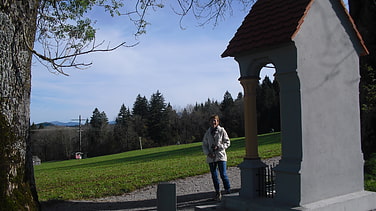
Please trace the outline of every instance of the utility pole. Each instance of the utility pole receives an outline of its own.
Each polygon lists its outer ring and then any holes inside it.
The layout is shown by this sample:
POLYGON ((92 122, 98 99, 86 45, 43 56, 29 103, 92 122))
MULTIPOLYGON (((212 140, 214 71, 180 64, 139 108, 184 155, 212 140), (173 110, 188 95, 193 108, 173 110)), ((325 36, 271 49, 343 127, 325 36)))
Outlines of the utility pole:
POLYGON ((81 115, 79 115, 79 119, 72 119, 72 121, 79 121, 79 150, 77 151, 81 152, 82 148, 81 149, 82 143, 82 129, 81 125, 83 124, 81 124, 82 118, 81 120, 81 115))
POLYGON ((139 137, 140 150, 142 150, 142 137, 139 137))

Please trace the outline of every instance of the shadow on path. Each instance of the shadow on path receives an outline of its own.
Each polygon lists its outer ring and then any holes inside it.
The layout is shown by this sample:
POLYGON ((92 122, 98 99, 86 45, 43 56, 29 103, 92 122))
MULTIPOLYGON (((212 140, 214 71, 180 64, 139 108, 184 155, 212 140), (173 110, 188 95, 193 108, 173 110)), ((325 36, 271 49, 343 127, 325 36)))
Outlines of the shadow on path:
MULTIPOLYGON (((89 201, 61 201, 57 200, 42 202, 42 211, 81 211, 114 210, 142 210, 146 211, 157 210, 157 199, 151 199, 149 200, 123 201, 119 201, 113 202, 109 201, 105 202, 89 201)), ((216 204, 220 202, 211 200, 214 196, 213 192, 204 192, 198 193, 177 196, 177 210, 194 210, 194 207, 202 205, 216 204)), ((238 189, 232 191, 237 192, 240 190, 238 189)))

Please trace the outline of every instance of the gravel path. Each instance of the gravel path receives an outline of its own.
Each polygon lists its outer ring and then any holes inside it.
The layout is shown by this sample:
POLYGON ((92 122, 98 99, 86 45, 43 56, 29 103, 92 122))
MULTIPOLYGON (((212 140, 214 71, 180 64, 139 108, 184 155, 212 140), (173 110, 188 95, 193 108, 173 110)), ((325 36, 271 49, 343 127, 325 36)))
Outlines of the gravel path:
MULTIPOLYGON (((156 197, 157 189, 157 185, 153 185, 119 196, 114 196, 103 198, 82 201, 51 201, 42 203, 42 211, 83 211, 106 210, 114 210, 118 211, 123 210, 137 211, 148 210, 157 210, 157 202, 156 197)), ((207 174, 170 181, 168 181, 176 184, 177 203, 178 210, 184 211, 193 210, 195 206, 219 203, 212 200, 214 193, 210 174, 208 172, 207 174)), ((230 180, 231 186, 233 192, 238 192, 241 186, 240 181, 240 170, 236 167, 229 167, 227 171, 230 180)), ((264 160, 266 164, 274 163, 279 161, 280 157, 276 157, 264 160)))

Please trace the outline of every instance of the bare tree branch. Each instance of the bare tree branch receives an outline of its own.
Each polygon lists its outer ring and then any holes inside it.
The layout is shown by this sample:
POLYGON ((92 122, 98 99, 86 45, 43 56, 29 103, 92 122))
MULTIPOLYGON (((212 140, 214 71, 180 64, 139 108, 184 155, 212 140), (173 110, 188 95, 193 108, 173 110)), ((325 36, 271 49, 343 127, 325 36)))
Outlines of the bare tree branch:
MULTIPOLYGON (((45 61, 49 63, 55 71, 59 73, 65 75, 69 75, 63 71, 64 68, 72 67, 80 69, 90 66, 93 63, 84 63, 86 62, 77 63, 76 60, 78 56, 99 52, 106 52, 113 51, 123 46, 128 47, 133 47, 139 43, 133 44, 135 45, 125 46, 126 42, 123 42, 113 47, 108 46, 105 48, 99 48, 104 44, 105 40, 98 44, 96 44, 94 39, 92 43, 92 47, 88 49, 87 46, 83 46, 83 47, 79 49, 75 49, 75 52, 71 53, 69 50, 74 48, 68 47, 70 43, 66 43, 63 52, 59 55, 58 50, 57 51, 55 57, 53 57, 48 46, 45 50, 43 55, 35 50, 25 41, 27 48, 37 57, 39 61, 45 61), (88 50, 82 50, 86 48, 88 50)), ((44 66, 48 67, 47 65, 44 66)))
POLYGON ((195 0, 177 0, 178 4, 178 10, 174 8, 172 9, 177 15, 181 16, 180 22, 180 26, 183 30, 184 28, 182 25, 183 19, 190 14, 198 20, 199 26, 203 26, 212 23, 214 27, 217 26, 218 23, 226 18, 226 16, 233 16, 233 9, 232 5, 238 5, 240 10, 249 11, 251 6, 256 0, 195 0))
MULTIPOLYGON (((105 0, 97 1, 93 0, 81 1, 47 0, 41 0, 37 22, 37 35, 36 39, 43 47, 43 53, 39 52, 31 47, 29 43, 26 44, 30 51, 35 55, 38 60, 50 64, 45 66, 51 67, 55 71, 64 75, 68 75, 63 71, 66 68, 72 67, 80 69, 89 67, 92 63, 78 62, 78 57, 84 55, 97 52, 106 52, 115 50, 123 46, 132 47, 138 44, 126 46, 124 42, 112 47, 101 48, 104 43, 104 41, 96 45, 95 38, 96 29, 92 28, 93 20, 88 19, 84 14, 95 6, 103 7, 110 15, 127 16, 131 22, 135 23, 136 31, 135 36, 137 37, 146 32, 146 28, 149 24, 146 17, 149 10, 156 10, 164 7, 161 0, 135 0, 134 7, 128 5, 128 3, 126 8, 122 0, 105 0), (131 7, 131 10, 126 9, 131 7)), ((232 16, 232 5, 235 2, 243 6, 247 10, 251 9, 248 7, 256 0, 177 0, 177 9, 172 8, 175 13, 180 16, 180 26, 183 30, 183 19, 190 14, 200 22, 199 27, 211 23, 215 26, 228 15, 232 16)))

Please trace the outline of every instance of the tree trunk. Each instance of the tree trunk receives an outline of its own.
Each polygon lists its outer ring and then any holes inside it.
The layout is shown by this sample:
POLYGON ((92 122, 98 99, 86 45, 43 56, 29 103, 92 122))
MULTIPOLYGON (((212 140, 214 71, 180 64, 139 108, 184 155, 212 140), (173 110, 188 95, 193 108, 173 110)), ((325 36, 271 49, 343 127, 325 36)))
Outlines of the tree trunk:
POLYGON ((21 1, 9 0, 0 0, 0 204, 1 210, 39 210, 39 205, 36 192, 30 145, 29 126, 30 128, 30 102, 31 80, 31 65, 32 55, 27 46, 33 47, 35 36, 38 0, 25 0, 21 1))

